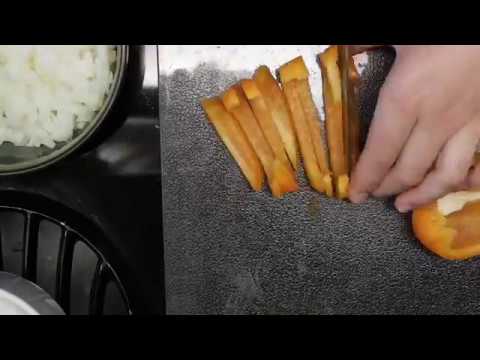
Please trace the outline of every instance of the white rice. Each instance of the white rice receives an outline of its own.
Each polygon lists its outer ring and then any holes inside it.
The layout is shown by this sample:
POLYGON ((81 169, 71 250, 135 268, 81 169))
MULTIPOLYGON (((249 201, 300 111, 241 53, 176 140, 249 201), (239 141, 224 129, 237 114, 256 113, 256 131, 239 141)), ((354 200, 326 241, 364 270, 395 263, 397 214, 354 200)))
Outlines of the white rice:
POLYGON ((0 143, 9 142, 18 146, 39 147, 43 145, 52 148, 59 142, 71 140, 76 129, 81 129, 93 119, 105 100, 113 80, 112 66, 115 61, 115 47, 106 45, 0 45, 0 143))

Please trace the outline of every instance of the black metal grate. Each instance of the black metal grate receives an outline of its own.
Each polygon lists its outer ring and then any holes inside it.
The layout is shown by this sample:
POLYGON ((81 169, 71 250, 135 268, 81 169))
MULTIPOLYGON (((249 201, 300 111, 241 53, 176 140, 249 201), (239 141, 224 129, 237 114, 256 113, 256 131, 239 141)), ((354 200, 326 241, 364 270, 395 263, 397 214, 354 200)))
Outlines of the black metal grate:
MULTIPOLYGON (((12 272, 38 284, 38 268, 48 266, 47 271, 43 270, 42 273, 56 272, 48 275, 55 278, 53 289, 45 289, 57 302, 67 314, 79 314, 100 315, 105 313, 112 314, 133 314, 125 289, 113 267, 102 252, 95 246, 93 241, 99 239, 89 239, 69 224, 42 213, 27 208, 0 204, 0 271, 12 272), (72 282, 72 273, 77 244, 85 244, 96 264, 89 265, 93 275, 91 280, 72 282), (48 246, 51 254, 53 248, 40 234, 40 227, 45 221, 50 227, 54 225, 60 229, 60 236, 58 250, 55 255, 45 258, 56 262, 55 268, 50 264, 44 264, 47 260, 39 258, 39 249, 45 253, 41 246, 48 246), (81 310, 72 311, 72 304, 79 302, 79 295, 86 294, 86 306, 81 310), (114 289, 115 293, 113 302, 111 294, 107 294, 107 289, 114 289), (75 291, 76 296, 72 298, 73 289, 72 284, 81 288, 75 291), (110 308, 105 308, 105 299, 108 295, 110 308), (23 229, 18 226, 23 218, 23 229)), ((82 263, 85 259, 79 259, 78 263, 82 263)))

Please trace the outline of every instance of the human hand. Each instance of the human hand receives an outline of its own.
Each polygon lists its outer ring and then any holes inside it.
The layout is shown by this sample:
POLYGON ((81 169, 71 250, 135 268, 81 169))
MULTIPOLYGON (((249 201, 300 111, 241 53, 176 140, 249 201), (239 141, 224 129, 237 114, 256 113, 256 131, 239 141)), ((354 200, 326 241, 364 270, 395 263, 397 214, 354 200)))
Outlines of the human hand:
POLYGON ((472 168, 473 160, 480 137, 480 46, 456 46, 451 45, 435 46, 423 45, 419 46, 394 46, 398 56, 381 90, 366 145, 352 176, 350 198, 353 203, 363 203, 369 196, 382 197, 400 194, 394 203, 399 211, 405 212, 435 200, 452 191, 480 185, 480 166, 472 168))

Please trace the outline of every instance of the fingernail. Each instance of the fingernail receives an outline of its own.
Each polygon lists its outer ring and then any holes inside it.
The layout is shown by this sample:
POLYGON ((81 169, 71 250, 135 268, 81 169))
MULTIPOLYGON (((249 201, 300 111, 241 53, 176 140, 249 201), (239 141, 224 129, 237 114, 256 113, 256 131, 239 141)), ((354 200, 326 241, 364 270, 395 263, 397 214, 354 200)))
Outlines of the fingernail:
POLYGON ((405 205, 401 204, 403 205, 397 205, 396 207, 398 212, 399 211, 401 213, 406 213, 410 211, 412 209, 409 206, 405 205))
POLYGON ((358 204, 364 203, 368 198, 368 194, 366 193, 360 193, 358 194, 352 194, 350 199, 353 203, 358 204))

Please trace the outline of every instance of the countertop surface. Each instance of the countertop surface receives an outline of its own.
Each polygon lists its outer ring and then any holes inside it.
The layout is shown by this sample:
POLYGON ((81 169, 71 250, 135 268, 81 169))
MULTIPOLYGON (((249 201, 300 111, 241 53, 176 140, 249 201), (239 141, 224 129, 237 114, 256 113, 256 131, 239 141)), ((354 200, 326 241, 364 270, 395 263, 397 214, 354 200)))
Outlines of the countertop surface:
MULTIPOLYGON (((269 192, 255 193, 250 190, 239 169, 207 120, 199 104, 202 98, 217 95, 239 79, 251 75, 258 65, 265 64, 274 68, 300 54, 304 55, 313 74, 312 85, 317 103, 321 107, 320 71, 314 57, 326 46, 159 46, 160 72, 160 107, 163 203, 167 312, 171 314, 465 314, 478 313, 480 309, 480 295, 477 289, 480 278, 480 266, 477 260, 465 262, 447 262, 426 251, 413 237, 409 216, 397 214, 390 202, 372 201, 365 205, 357 206, 326 198, 309 189, 301 173, 301 191, 282 200, 274 200, 269 192)), ((378 91, 394 58, 392 52, 382 51, 371 58, 363 74, 361 97, 363 119, 368 121, 373 111, 378 91)))

